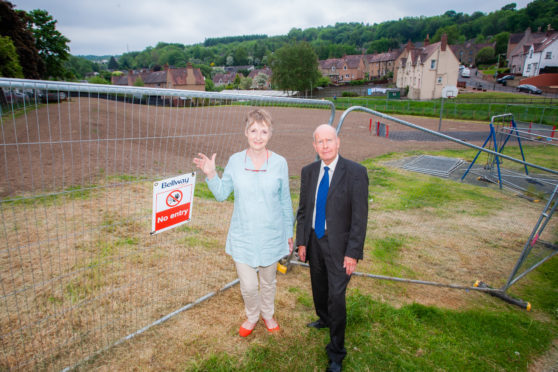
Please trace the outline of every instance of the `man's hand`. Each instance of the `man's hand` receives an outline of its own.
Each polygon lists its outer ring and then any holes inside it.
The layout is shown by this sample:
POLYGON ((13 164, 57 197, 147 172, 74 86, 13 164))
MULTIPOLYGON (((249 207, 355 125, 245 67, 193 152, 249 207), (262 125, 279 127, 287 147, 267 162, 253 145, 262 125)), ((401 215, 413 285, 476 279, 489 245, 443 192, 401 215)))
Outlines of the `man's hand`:
POLYGON ((300 261, 305 262, 306 260, 306 246, 298 246, 298 253, 300 261))
POLYGON ((343 266, 346 270, 347 275, 351 275, 355 270, 356 268, 357 260, 353 258, 346 256, 344 258, 344 262, 343 266))

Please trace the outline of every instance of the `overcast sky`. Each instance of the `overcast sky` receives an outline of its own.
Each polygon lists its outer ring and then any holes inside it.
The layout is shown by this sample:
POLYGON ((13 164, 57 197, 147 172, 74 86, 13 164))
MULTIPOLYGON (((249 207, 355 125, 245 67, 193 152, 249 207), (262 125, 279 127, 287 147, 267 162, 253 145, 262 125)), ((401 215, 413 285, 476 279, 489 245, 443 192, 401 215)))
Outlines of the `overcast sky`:
POLYGON ((525 7, 531 0, 455 0, 433 1, 411 0, 285 0, 278 1, 258 0, 61 0, 10 0, 16 8, 28 11, 35 9, 44 9, 58 21, 56 28, 70 40, 71 55, 117 55, 130 51, 141 51, 150 46, 155 46, 159 41, 179 43, 189 45, 203 42, 206 38, 258 34, 265 34, 269 36, 286 35, 291 28, 304 28, 333 25, 338 22, 359 22, 371 24, 407 17, 430 16, 443 14, 448 10, 470 14, 476 11, 487 13, 497 10, 510 3, 516 3, 518 9, 525 7))

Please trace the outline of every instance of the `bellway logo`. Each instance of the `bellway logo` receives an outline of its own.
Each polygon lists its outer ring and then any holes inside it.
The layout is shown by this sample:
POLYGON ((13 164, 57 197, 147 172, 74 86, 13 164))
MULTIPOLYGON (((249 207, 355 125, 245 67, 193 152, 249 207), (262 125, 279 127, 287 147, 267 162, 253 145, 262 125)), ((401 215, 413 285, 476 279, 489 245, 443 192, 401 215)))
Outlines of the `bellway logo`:
POLYGON ((182 184, 189 183, 189 176, 188 178, 178 179, 173 179, 173 180, 169 182, 161 181, 161 189, 163 189, 174 186, 182 184))

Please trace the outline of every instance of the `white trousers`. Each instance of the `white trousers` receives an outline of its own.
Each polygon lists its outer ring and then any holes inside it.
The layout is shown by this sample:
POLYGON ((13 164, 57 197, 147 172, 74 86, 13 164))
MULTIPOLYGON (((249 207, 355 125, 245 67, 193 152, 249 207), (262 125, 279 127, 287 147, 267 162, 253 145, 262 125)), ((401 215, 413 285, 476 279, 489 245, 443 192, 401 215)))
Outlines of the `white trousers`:
POLYGON ((241 293, 245 304, 245 311, 249 322, 253 323, 257 323, 261 314, 262 318, 267 319, 271 319, 274 314, 274 304, 276 289, 276 279, 277 263, 264 267, 255 268, 243 263, 235 262, 240 284, 241 293), (259 284, 258 281, 258 271, 259 273, 259 284))

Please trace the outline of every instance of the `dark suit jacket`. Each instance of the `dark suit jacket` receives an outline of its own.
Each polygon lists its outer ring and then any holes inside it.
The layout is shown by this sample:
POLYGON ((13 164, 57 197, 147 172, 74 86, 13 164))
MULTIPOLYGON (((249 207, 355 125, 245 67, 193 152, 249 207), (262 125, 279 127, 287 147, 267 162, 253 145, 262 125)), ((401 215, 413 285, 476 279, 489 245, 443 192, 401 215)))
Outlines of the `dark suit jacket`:
MULTIPOLYGON (((359 164, 339 156, 338 162, 335 169, 328 193, 326 208, 326 220, 328 235, 328 242, 337 262, 342 266, 345 255, 359 260, 363 258, 363 249, 366 232, 368 212, 368 177, 366 168, 359 164)), ((315 196, 320 169, 321 161, 316 161, 304 167, 301 172, 301 184, 299 206, 297 214, 296 246, 307 246, 307 257, 312 254, 309 246, 312 229, 312 219, 315 201, 315 196)))

